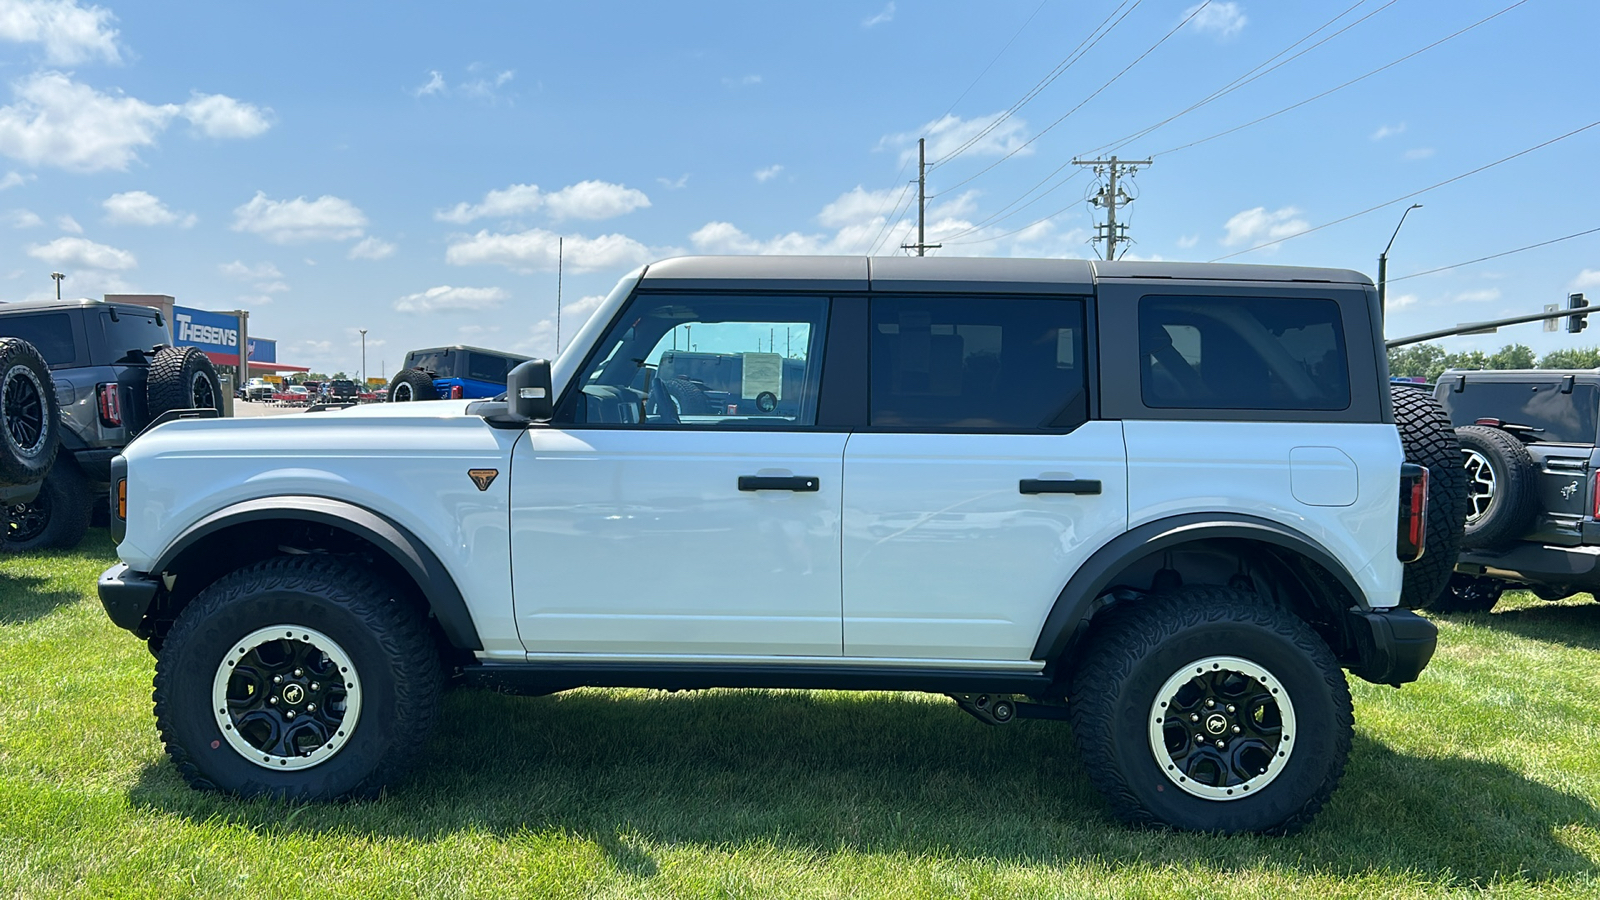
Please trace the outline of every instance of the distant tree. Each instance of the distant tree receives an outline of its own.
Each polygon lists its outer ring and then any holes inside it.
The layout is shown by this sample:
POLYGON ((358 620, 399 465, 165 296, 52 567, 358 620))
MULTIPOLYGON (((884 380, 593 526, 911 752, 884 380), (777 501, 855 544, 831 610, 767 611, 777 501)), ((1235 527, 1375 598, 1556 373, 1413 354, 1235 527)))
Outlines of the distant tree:
POLYGON ((1538 367, 1557 369, 1586 369, 1600 367, 1600 347, 1554 350, 1539 359, 1538 367))
POLYGON ((342 370, 341 370, 334 373, 331 378, 335 380, 344 380, 348 378, 347 374, 342 370))
POLYGON ((1488 358, 1487 369, 1530 369, 1535 367, 1535 357, 1533 351, 1527 345, 1515 344, 1505 346, 1488 358))
POLYGON ((1444 367, 1445 351, 1436 344, 1428 343, 1419 343, 1388 351, 1389 369, 1391 377, 1410 378, 1422 377, 1432 381, 1444 367))

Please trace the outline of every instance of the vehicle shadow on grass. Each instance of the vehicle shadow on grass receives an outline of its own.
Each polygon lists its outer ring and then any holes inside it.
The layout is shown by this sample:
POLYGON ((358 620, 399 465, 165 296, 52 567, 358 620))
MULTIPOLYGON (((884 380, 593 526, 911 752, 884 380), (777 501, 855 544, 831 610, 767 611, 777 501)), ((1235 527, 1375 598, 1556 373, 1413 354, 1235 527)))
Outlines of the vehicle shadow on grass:
POLYGON ((1011 860, 1049 866, 1085 861, 1117 865, 1304 873, 1404 871, 1452 885, 1484 884, 1513 877, 1535 880, 1597 872, 1596 862, 1570 849, 1556 836, 1566 828, 1600 828, 1600 814, 1589 804, 1491 762, 1403 755, 1358 734, 1343 785, 1310 828, 1292 838, 1222 837, 1134 829, 1115 823, 1083 772, 1065 723, 1029 721, 994 729, 970 719, 942 698, 753 691, 676 694, 635 691, 585 691, 534 700, 461 690, 448 696, 441 725, 415 772, 375 802, 298 806, 218 797, 185 789, 171 764, 152 765, 130 792, 134 806, 202 821, 240 822, 259 834, 338 831, 429 842, 463 831, 504 836, 552 831, 588 837, 622 873, 649 878, 658 868, 651 848, 691 843, 708 847, 767 846, 824 856, 839 850, 959 859, 1011 860))
POLYGON ((1488 627, 1513 633, 1526 638, 1563 644, 1574 648, 1600 651, 1600 602, 1579 602, 1530 606, 1471 616, 1470 621, 1480 621, 1488 627))
MULTIPOLYGON (((0 626, 25 624, 46 616, 58 608, 79 601, 82 597, 81 592, 49 589, 50 579, 26 574, 14 574, 0 570, 0 626)), ((7 558, 0 555, 0 562, 7 558)))

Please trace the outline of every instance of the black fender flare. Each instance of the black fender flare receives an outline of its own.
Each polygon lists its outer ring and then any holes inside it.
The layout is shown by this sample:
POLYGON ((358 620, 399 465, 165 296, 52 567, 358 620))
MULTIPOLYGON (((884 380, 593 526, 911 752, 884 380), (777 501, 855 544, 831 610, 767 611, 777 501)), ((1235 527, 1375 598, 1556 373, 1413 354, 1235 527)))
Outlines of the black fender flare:
POLYGON ((1052 663, 1071 647, 1088 621, 1098 610, 1097 600, 1127 566, 1151 554, 1198 541, 1216 539, 1242 539, 1273 545, 1302 555, 1328 572, 1355 600, 1358 607, 1367 609, 1366 595, 1334 555, 1314 539, 1289 526, 1264 518, 1242 514, 1192 513, 1160 519, 1137 526, 1108 541, 1082 564, 1064 586, 1046 619, 1031 658, 1052 663))
POLYGON ((463 650, 482 650, 482 643, 464 599, 452 576, 429 547, 404 527, 381 514, 351 503, 322 497, 291 495, 257 498, 230 505, 205 516, 180 533, 151 568, 153 573, 162 573, 189 548, 209 535, 233 526, 257 521, 286 520, 314 522, 349 532, 380 548, 416 582, 450 644, 463 650))

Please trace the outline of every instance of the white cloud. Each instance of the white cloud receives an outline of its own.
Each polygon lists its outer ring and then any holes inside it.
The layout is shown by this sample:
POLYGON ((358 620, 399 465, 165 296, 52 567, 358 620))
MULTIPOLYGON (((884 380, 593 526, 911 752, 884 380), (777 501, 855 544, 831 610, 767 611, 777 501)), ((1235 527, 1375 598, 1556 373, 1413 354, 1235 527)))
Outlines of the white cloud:
POLYGON ((1487 288, 1457 293, 1453 298, 1453 302, 1487 302, 1497 300, 1502 296, 1502 292, 1497 288, 1487 288))
POLYGON ((1405 160, 1419 160, 1432 157, 1435 153, 1434 148, 1413 148, 1404 153, 1405 160))
POLYGON ((110 224, 121 225, 155 226, 173 224, 183 228, 193 227, 198 218, 193 214, 180 214, 172 211, 154 195, 144 191, 130 191, 111 195, 101 204, 106 211, 105 221, 110 224))
POLYGON ((490 190, 479 204, 459 203, 450 209, 436 211, 435 218, 442 221, 464 224, 480 218, 510 218, 544 209, 552 219, 580 219, 595 220, 619 216, 651 205, 648 197, 642 192, 622 185, 593 180, 587 180, 550 193, 543 193, 536 184, 514 184, 504 189, 490 190))
POLYGON ((1227 38, 1238 34, 1246 24, 1248 20, 1237 2, 1212 2, 1204 5, 1198 4, 1185 10, 1184 17, 1193 16, 1189 23, 1196 31, 1213 34, 1220 38, 1227 38))
MULTIPOLYGON (((512 350, 538 358, 554 358, 556 350, 555 342, 556 334, 554 315, 543 318, 528 328, 525 338, 512 344, 512 350)), ((571 339, 593 314, 604 299, 605 295, 591 295, 563 305, 562 310, 561 333, 564 348, 570 346, 571 339)), ((478 334, 498 332, 499 326, 465 326, 459 331, 464 339, 478 334)))
POLYGON ((443 93, 448 89, 440 72, 433 70, 429 71, 430 78, 427 82, 413 91, 415 97, 430 96, 443 93))
POLYGON ((758 74, 751 74, 741 77, 724 77, 721 82, 726 86, 732 87, 753 86, 762 83, 762 76, 758 74))
POLYGON ((157 136, 180 110, 174 105, 155 106, 130 97, 101 93, 58 72, 41 72, 27 76, 11 85, 17 102, 0 108, 0 153, 33 165, 50 165, 77 172, 90 172, 108 169, 125 170, 136 157, 137 148, 153 145, 157 136))
MULTIPOLYGON (((686 187, 690 176, 689 173, 685 173, 676 179, 668 179, 660 176, 655 180, 669 190, 679 190, 686 187)), ((3 189, 3 185, 0 185, 0 189, 3 189)))
POLYGON ((753 173, 756 180, 762 183, 769 181, 783 171, 784 167, 780 164, 775 164, 758 170, 753 173))
POLYGON ((60 230, 76 234, 83 234, 83 227, 70 215, 61 215, 56 218, 56 225, 60 230))
POLYGON ((136 257, 127 251, 90 241, 80 237, 63 237, 42 245, 32 245, 26 250, 29 255, 55 266, 75 266, 87 268, 114 270, 125 270, 137 267, 136 257))
POLYGON ((6 0, 0 3, 0 39, 20 43, 36 43, 44 46, 47 62, 58 65, 75 65, 97 59, 107 62, 118 62, 120 58, 116 40, 118 33, 110 24, 116 19, 109 10, 97 6, 81 7, 73 0, 6 0))
POLYGON ((399 311, 423 313, 441 311, 479 311, 499 307, 509 296, 505 291, 497 287, 481 288, 438 286, 419 293, 404 296, 395 301, 394 308, 399 311))
POLYGON ((630 268, 666 255, 622 234, 601 235, 594 238, 572 235, 563 236, 540 228, 516 233, 492 233, 485 230, 458 240, 447 248, 446 261, 453 265, 498 264, 520 272, 553 271, 557 268, 558 240, 564 238, 564 265, 568 270, 579 273, 607 269, 630 268))
POLYGON ((1600 286, 1600 270, 1585 268, 1576 277, 1572 283, 1572 289, 1578 289, 1600 286))
POLYGON ((1195 247, 1198 243, 1201 237, 1198 233, 1194 235, 1180 236, 1176 242, 1177 246, 1181 249, 1187 249, 1195 247))
POLYGON ((1239 212, 1225 223, 1226 234, 1221 243, 1228 246, 1279 239, 1304 230, 1310 227, 1305 220, 1298 218, 1302 211, 1294 207, 1284 207, 1270 213, 1262 206, 1239 212))
POLYGON ((382 260, 394 254, 397 248, 394 244, 382 240, 376 237, 369 236, 352 247, 347 255, 349 259, 382 260))
POLYGON ((1386 298, 1386 305, 1387 311, 1392 312, 1415 305, 1419 299, 1418 295, 1408 293, 1396 296, 1391 296, 1386 298))
POLYGON ((284 201, 270 200, 259 190, 250 201, 236 208, 232 230, 257 234, 271 242, 280 244, 318 240, 339 241, 361 237, 368 221, 362 211, 347 200, 329 195, 322 196, 313 201, 307 201, 303 196, 284 201))
POLYGON ((261 280, 282 278, 281 273, 276 266, 269 262, 264 262, 251 267, 240 260, 219 265, 219 271, 225 276, 242 280, 261 280))
POLYGON ((270 305, 274 300, 273 296, 266 294, 259 295, 238 295, 237 300, 238 308, 244 309, 248 309, 261 306, 270 305))
MULTIPOLYGON (((928 123, 916 132, 907 132, 886 137, 880 142, 880 146, 902 147, 901 161, 915 159, 917 138, 927 138, 926 154, 930 162, 947 156, 984 131, 1004 114, 995 113, 987 116, 966 120, 954 115, 948 115, 928 123)), ((1017 155, 1031 155, 1033 147, 1025 147, 1027 124, 1021 117, 1012 116, 990 130, 963 151, 963 155, 1003 155, 1017 150, 1017 155)))
MULTIPOLYGON (((494 100, 498 98, 498 90, 513 79, 515 75, 514 70, 505 70, 500 72, 492 78, 486 77, 480 77, 463 83, 460 88, 460 92, 466 96, 484 100, 494 100)), ((477 67, 469 67, 469 71, 475 71, 477 67)))
POLYGON ((862 28, 870 28, 893 20, 895 12, 895 3, 891 0, 882 11, 862 21, 862 28))
POLYGON ((10 171, 2 178, 0 178, 0 191, 19 186, 33 180, 35 176, 30 174, 25 176, 15 171, 10 171))
POLYGON ((270 282, 263 282, 256 285, 257 290, 267 294, 287 292, 291 289, 289 285, 282 281, 272 281, 270 282))
POLYGON ((1385 125, 1381 126, 1370 136, 1370 140, 1375 141, 1380 141, 1388 137, 1404 133, 1407 127, 1406 122, 1402 122, 1394 126, 1385 125))
POLYGON ((220 94, 206 94, 195 92, 181 110, 181 114, 190 120, 197 130, 210 138, 250 138, 262 134, 271 127, 270 110, 220 94))
POLYGON ((28 209, 13 209, 4 214, 5 221, 12 227, 18 229, 37 227, 43 224, 42 218, 28 209))

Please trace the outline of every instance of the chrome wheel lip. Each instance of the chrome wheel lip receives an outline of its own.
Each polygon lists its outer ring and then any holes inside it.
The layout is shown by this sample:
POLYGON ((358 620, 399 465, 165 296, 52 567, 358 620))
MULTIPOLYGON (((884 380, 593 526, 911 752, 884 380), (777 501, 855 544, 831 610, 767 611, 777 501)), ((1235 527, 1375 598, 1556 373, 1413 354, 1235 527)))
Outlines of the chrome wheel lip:
POLYGON ((1463 448, 1464 464, 1467 474, 1468 499, 1469 509, 1465 521, 1469 525, 1476 524, 1487 515, 1494 502, 1497 492, 1497 479, 1491 463, 1482 453, 1470 448, 1463 448))
POLYGON ((42 454, 47 444, 50 426, 50 411, 43 385, 35 372, 27 365, 15 364, 0 379, 0 408, 12 412, 9 408, 13 401, 12 393, 16 388, 18 378, 24 380, 33 388, 34 400, 38 405, 38 433, 32 443, 24 445, 16 431, 16 425, 8 421, 5 431, 5 438, 19 454, 31 459, 42 454))
POLYGON ((288 624, 279 624, 258 629, 234 642, 219 664, 213 683, 211 698, 213 715, 225 741, 244 759, 262 768, 277 771, 302 770, 322 764, 337 755, 349 742, 359 724, 362 700, 361 682, 355 665, 341 646, 326 635, 316 630, 288 624), (234 718, 228 710, 228 688, 235 664, 264 643, 286 639, 307 643, 328 656, 344 680, 346 696, 344 716, 336 735, 314 750, 299 756, 284 757, 262 751, 249 742, 235 726, 234 718))
POLYGON ((1159 768, 1171 783, 1189 795, 1208 800, 1227 801, 1244 799, 1259 792, 1279 776, 1293 756, 1293 738, 1298 733, 1293 705, 1280 680, 1263 666, 1245 659, 1231 656, 1210 656, 1194 661, 1176 670, 1157 691, 1147 718, 1150 750, 1159 768), (1167 750, 1164 729, 1168 703, 1183 686, 1200 675, 1219 671, 1230 671, 1245 675, 1270 690, 1281 719, 1281 737, 1265 772, 1234 785, 1214 786, 1197 783, 1180 771, 1167 750))

